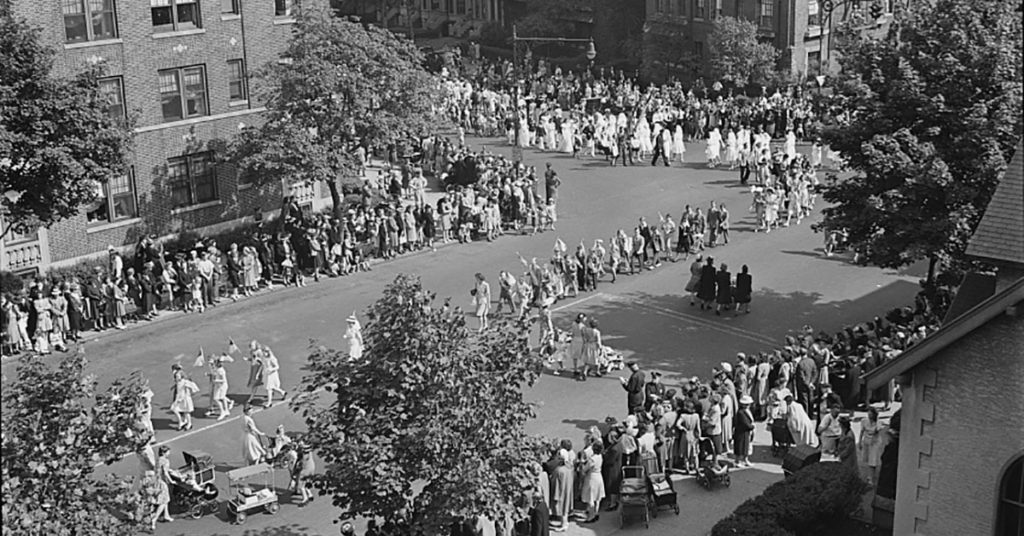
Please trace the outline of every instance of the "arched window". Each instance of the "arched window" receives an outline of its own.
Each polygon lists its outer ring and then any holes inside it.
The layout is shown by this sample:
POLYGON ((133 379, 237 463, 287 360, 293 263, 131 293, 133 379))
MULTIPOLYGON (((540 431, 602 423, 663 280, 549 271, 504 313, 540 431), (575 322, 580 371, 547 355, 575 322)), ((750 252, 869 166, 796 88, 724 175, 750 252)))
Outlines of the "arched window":
POLYGON ((1020 456, 1004 471, 999 490, 999 502, 997 507, 996 528, 996 536, 1019 536, 1024 533, 1024 456, 1020 456))

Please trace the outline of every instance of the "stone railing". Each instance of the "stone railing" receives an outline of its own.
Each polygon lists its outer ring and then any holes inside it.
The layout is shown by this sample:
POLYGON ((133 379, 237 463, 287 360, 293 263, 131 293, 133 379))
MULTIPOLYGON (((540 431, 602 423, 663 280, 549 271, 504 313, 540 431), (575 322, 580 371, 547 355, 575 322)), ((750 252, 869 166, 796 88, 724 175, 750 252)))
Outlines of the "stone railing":
POLYGON ((34 240, 4 245, 4 264, 3 269, 9 271, 18 272, 40 267, 44 263, 45 249, 41 240, 38 239, 34 240))

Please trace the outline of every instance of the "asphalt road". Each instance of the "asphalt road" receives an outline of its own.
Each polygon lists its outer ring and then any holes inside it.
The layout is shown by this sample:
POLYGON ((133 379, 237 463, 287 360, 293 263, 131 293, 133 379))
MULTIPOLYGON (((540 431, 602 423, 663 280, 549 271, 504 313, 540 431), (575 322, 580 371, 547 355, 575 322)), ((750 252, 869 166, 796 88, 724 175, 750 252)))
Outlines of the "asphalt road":
MULTIPOLYGON (((597 291, 558 303, 555 321, 565 327, 580 310, 599 319, 606 343, 641 363, 642 369, 663 371, 670 386, 683 377, 706 375, 717 362, 734 359, 735 353, 774 349, 786 334, 808 324, 817 329, 834 330, 912 301, 919 273, 899 273, 851 265, 846 258, 821 256, 821 236, 811 232, 808 222, 768 234, 754 233, 749 191, 738 184, 738 174, 725 169, 709 170, 701 163, 671 167, 610 168, 603 161, 527 151, 527 161, 540 169, 550 160, 562 178, 557 230, 530 236, 505 236, 493 243, 456 244, 377 265, 370 272, 262 294, 234 303, 227 302, 202 314, 178 315, 119 333, 105 333, 86 343, 91 369, 103 382, 133 369, 141 369, 152 382, 158 443, 171 445, 173 463, 180 463, 182 450, 197 449, 212 453, 218 464, 218 484, 224 497, 228 486, 223 472, 241 465, 241 422, 236 414, 222 422, 197 417, 193 432, 170 431, 170 365, 178 360, 189 370, 200 345, 207 354, 224 351, 230 337, 243 346, 253 338, 271 346, 280 360, 284 388, 295 391, 311 343, 342 348, 346 316, 364 309, 398 273, 419 274, 425 287, 468 309, 474 273, 481 272, 494 282, 500 269, 521 270, 515 252, 546 259, 558 237, 570 245, 611 237, 617 229, 631 230, 640 215, 655 223, 659 212, 678 216, 686 204, 706 208, 711 200, 727 204, 733 221, 731 243, 709 251, 720 262, 727 262, 734 273, 745 263, 753 275, 755 292, 750 315, 717 317, 690 305, 682 289, 688 277, 688 262, 669 263, 640 275, 620 277, 616 284, 602 283, 597 291)), ((533 433, 581 441, 585 429, 610 415, 621 417, 625 412, 625 395, 614 376, 583 383, 547 374, 526 396, 540 404, 538 418, 528 426, 533 433)), ((707 493, 689 480, 678 483, 684 516, 660 516, 651 528, 663 534, 705 534, 716 521, 779 476, 778 463, 762 452, 767 436, 761 429, 756 468, 742 471, 731 488, 707 493)), ((225 535, 270 536, 338 534, 334 521, 341 515, 326 496, 303 508, 287 504, 287 493, 279 514, 251 516, 244 526, 231 526, 222 515, 160 525, 158 535, 225 535)), ((290 430, 302 430, 301 419, 282 404, 256 414, 257 425, 270 434, 279 422, 290 430)), ((618 515, 606 514, 598 524, 571 529, 573 534, 609 534, 619 529, 618 515)), ((242 398, 248 367, 242 361, 227 365, 232 394, 242 398)), ((100 471, 134 474, 137 463, 131 459, 100 471)), ((499 140, 469 140, 509 154, 499 140)), ((205 411, 207 396, 197 397, 197 416, 205 411)), ((13 362, 3 363, 5 377, 13 377, 13 362)), ((702 146, 690 145, 687 155, 703 154, 702 146)), ((277 486, 283 489, 288 477, 279 472, 277 486)), ((200 369, 196 369, 198 384, 207 389, 200 369)))

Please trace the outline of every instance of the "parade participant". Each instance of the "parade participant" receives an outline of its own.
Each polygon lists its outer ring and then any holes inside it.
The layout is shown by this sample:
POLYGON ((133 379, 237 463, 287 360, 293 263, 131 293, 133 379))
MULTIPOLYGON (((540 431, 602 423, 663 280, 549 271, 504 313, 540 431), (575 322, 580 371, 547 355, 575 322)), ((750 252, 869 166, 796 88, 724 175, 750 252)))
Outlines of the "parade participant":
POLYGON ((571 327, 571 339, 569 351, 573 367, 573 377, 580 379, 580 372, 579 365, 583 358, 584 340, 584 336, 583 332, 587 327, 587 316, 583 313, 578 313, 571 327))
POLYGON ((475 276, 476 281, 474 290, 472 290, 473 300, 476 307, 476 315, 479 321, 479 325, 478 332, 482 332, 489 326, 488 321, 488 314, 491 302, 491 292, 489 284, 485 279, 482 273, 477 272, 475 276))
POLYGON ((346 320, 347 325, 344 337, 348 343, 348 355, 350 361, 355 361, 362 358, 364 347, 363 337, 361 331, 361 326, 354 311, 346 320))
POLYGON ((717 289, 716 298, 716 315, 720 316, 723 306, 727 312, 732 308, 732 302, 733 298, 732 293, 731 275, 726 264, 722 263, 719 270, 716 275, 716 285, 717 289))
POLYGON ((192 429, 192 417, 191 413, 194 411, 193 394, 199 392, 198 386, 184 375, 182 368, 178 363, 172 366, 173 381, 171 410, 174 414, 178 422, 176 429, 179 431, 192 429))
POLYGON ((701 269, 700 277, 697 296, 701 303, 701 310, 711 310, 711 304, 716 298, 717 272, 714 266, 714 258, 708 257, 705 264, 701 269))
POLYGON ((227 374, 223 364, 223 356, 214 357, 210 376, 213 387, 212 401, 214 405, 211 409, 217 409, 219 412, 217 419, 219 421, 229 416, 233 403, 228 397, 228 383, 227 374))
POLYGON ((300 440, 297 446, 297 459, 291 470, 292 478, 295 484, 295 489, 300 495, 298 505, 303 506, 315 498, 309 488, 309 480, 315 473, 315 463, 312 450, 305 442, 300 440))
POLYGON ((243 357, 243 359, 249 361, 250 365, 249 378, 247 382, 247 386, 250 390, 249 396, 246 402, 248 406, 256 395, 258 389, 263 386, 263 381, 264 375, 262 371, 263 364, 261 346, 256 340, 251 340, 249 348, 251 354, 247 357, 243 357))
POLYGON ((260 437, 266 437, 265 433, 260 431, 252 417, 255 407, 248 404, 243 408, 243 430, 242 447, 243 461, 245 465, 254 465, 260 462, 267 454, 260 441, 260 437))
POLYGON ((690 278, 684 288, 686 292, 690 293, 690 306, 694 305, 698 295, 700 287, 700 283, 703 267, 703 256, 698 254, 694 261, 690 267, 690 278))
POLYGON ((262 361, 261 372, 263 376, 262 383, 266 391, 266 401, 263 407, 270 408, 273 404, 273 398, 275 392, 280 394, 283 399, 287 397, 287 393, 281 387, 281 383, 279 375, 280 366, 278 360, 272 350, 265 345, 260 345, 260 358, 262 361))
POLYGON ((157 457, 155 467, 155 476, 159 484, 159 492, 158 496, 155 500, 157 507, 151 522, 154 531, 158 519, 167 522, 173 522, 168 510, 170 499, 170 488, 172 481, 170 463, 168 456, 170 448, 166 446, 160 446, 157 452, 157 457))

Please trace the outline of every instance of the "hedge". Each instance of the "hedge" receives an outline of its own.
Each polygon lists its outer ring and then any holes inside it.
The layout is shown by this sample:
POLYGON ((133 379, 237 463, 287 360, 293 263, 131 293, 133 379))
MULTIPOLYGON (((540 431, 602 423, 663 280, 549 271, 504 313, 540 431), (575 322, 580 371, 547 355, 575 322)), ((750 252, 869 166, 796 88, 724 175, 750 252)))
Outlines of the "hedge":
POLYGON ((12 272, 4 271, 0 271, 0 293, 5 294, 16 295, 22 291, 24 284, 22 278, 12 272))
POLYGON ((712 536, 810 536, 827 533, 828 529, 846 518, 860 506, 863 494, 870 489, 860 478, 856 472, 837 462, 824 462, 811 465, 770 486, 760 495, 744 502, 731 515, 717 523, 712 530, 712 536))

